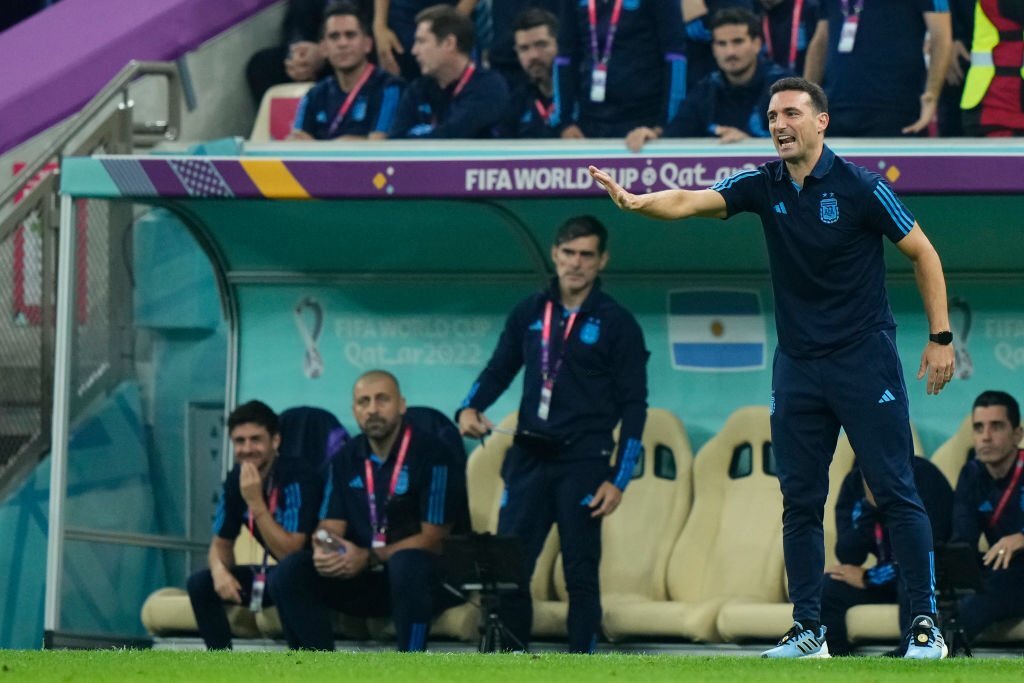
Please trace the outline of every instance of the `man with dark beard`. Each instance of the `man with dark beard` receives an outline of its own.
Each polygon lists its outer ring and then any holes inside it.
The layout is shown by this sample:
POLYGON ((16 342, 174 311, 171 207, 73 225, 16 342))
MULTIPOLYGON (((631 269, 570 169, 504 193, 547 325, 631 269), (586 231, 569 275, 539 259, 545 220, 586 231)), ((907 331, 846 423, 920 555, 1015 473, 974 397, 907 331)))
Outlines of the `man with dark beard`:
POLYGON ((433 435, 420 431, 405 420, 406 405, 396 378, 384 370, 364 372, 353 387, 353 414, 363 433, 348 443, 335 459, 325 491, 320 524, 314 536, 312 552, 298 553, 279 565, 270 584, 290 648, 334 650, 330 607, 357 617, 393 617, 399 651, 424 650, 431 619, 456 601, 442 590, 436 563, 441 544, 455 526, 468 520, 464 473, 441 442, 433 435))
POLYGON ((514 26, 514 48, 521 67, 528 79, 518 85, 514 91, 505 118, 500 127, 499 138, 555 138, 559 136, 560 122, 554 107, 553 63, 558 51, 557 37, 559 20, 552 13, 540 8, 530 8, 519 15, 514 26))

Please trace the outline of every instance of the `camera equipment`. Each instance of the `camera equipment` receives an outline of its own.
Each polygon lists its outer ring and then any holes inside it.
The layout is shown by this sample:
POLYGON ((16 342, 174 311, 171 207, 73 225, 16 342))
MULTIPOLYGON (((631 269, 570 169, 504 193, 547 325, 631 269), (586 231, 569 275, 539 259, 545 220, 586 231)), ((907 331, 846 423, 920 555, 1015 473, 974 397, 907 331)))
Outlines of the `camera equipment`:
POLYGON ((444 587, 451 592, 468 601, 472 602, 466 592, 475 591, 479 593, 479 607, 481 614, 479 652, 494 652, 509 649, 525 649, 524 645, 505 627, 498 614, 502 594, 518 590, 521 584, 522 551, 519 539, 511 536, 496 536, 489 533, 452 536, 445 540, 441 560, 442 574, 445 578, 444 587))
POLYGON ((971 657, 972 655, 967 637, 959 623, 958 602, 961 597, 978 591, 981 587, 981 578, 977 547, 966 543, 938 544, 935 549, 936 565, 936 592, 939 616, 944 638, 949 648, 950 657, 962 656, 971 657))

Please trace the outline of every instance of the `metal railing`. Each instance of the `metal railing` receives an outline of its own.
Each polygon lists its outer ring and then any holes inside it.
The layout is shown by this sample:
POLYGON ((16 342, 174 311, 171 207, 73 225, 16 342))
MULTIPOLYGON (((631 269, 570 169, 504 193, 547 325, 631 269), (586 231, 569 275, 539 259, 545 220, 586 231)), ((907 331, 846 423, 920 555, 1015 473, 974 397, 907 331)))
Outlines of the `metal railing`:
MULTIPOLYGON (((18 312, 0 318, 0 501, 28 474, 50 449, 56 298, 59 172, 46 166, 67 156, 101 153, 129 154, 138 147, 150 147, 161 141, 177 139, 181 126, 183 92, 180 72, 176 63, 131 61, 87 104, 69 120, 43 152, 27 163, 0 195, 0 268, 13 275, 0 281, 1 298, 29 311, 28 317, 18 312), (163 77, 167 80, 166 118, 161 121, 135 124, 129 86, 141 77, 163 77)), ((79 349, 72 417, 130 372, 130 349, 123 348, 126 310, 124 295, 130 296, 130 287, 125 287, 124 246, 130 238, 131 207, 106 202, 81 200, 79 231, 94 233, 81 257, 103 267, 91 269, 86 286, 103 297, 94 297, 95 304, 79 327, 79 349)))

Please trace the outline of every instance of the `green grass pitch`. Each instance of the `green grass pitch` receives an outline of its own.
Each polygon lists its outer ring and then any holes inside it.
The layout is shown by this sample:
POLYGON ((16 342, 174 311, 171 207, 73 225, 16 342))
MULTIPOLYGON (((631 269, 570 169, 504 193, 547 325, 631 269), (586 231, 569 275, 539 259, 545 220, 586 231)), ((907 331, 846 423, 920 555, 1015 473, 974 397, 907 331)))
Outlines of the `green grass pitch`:
POLYGON ((129 650, 86 651, 0 651, 0 683, 19 681, 102 682, 127 683, 133 681, 180 681, 186 683, 225 682, 266 683, 330 681, 340 683, 526 683, 687 683, 695 681, 807 683, 898 681, 904 683, 931 681, 938 683, 987 683, 1024 680, 1024 659, 949 660, 938 662, 916 662, 875 658, 850 658, 808 661, 767 661, 750 657, 604 654, 587 657, 557 654, 521 655, 356 653, 222 652, 218 653, 129 650))

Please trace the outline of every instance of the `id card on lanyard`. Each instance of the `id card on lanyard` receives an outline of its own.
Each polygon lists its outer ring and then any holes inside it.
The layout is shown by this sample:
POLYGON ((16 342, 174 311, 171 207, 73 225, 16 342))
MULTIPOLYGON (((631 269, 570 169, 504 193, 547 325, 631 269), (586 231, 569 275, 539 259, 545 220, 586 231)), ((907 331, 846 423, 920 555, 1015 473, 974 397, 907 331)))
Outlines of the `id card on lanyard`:
POLYGON ((369 79, 375 69, 373 64, 368 63, 358 81, 347 96, 328 129, 328 137, 333 137, 363 87, 369 79))
POLYGON ((612 50, 616 31, 621 15, 623 0, 615 0, 608 26, 603 53, 599 52, 597 36, 597 0, 588 0, 588 19, 593 67, 591 79, 590 101, 601 104, 606 98, 608 64, 612 50))
MULTIPOLYGON (((264 545, 264 552, 261 565, 253 577, 249 608, 253 613, 262 611, 263 601, 266 583, 269 552, 264 545)), ((276 511, 278 496, 278 489, 273 487, 273 481, 269 481, 271 491, 268 506, 270 516, 273 517, 276 511)), ((248 525, 251 535, 255 540, 255 527, 252 510, 249 508, 248 525)))
POLYGON ((559 354, 552 368, 550 348, 552 311, 554 307, 552 302, 548 301, 545 306, 541 340, 541 362, 542 384, 538 409, 538 418, 547 422, 549 415, 554 383, 561 367, 570 334, 572 330, 577 313, 572 311, 567 321, 559 354))
POLYGON ((386 546, 387 508, 387 503, 395 492, 408 450, 411 437, 411 427, 405 427, 399 449, 391 476, 387 497, 385 500, 383 517, 379 517, 376 500, 375 480, 372 461, 369 457, 365 460, 365 481, 369 510, 369 515, 372 532, 372 538, 371 547, 375 549, 386 546))
POLYGON ((849 53, 853 51, 858 28, 859 16, 863 8, 865 0, 855 0, 851 11, 851 0, 841 0, 841 5, 842 13, 844 18, 837 47, 839 53, 849 53))

